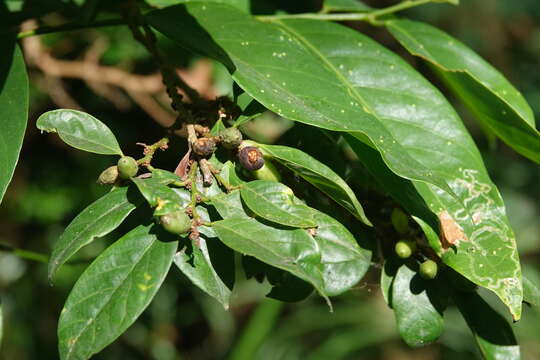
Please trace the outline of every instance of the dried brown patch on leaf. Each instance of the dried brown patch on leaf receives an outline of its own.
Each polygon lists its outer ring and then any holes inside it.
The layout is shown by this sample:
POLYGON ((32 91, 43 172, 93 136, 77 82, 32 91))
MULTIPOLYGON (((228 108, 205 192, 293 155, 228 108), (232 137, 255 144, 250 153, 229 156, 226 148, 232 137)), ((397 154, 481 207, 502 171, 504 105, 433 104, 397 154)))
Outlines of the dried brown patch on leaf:
POLYGON ((447 211, 443 211, 438 214, 440 224, 440 228, 441 244, 445 250, 454 245, 458 245, 460 241, 467 241, 469 240, 462 229, 447 211))

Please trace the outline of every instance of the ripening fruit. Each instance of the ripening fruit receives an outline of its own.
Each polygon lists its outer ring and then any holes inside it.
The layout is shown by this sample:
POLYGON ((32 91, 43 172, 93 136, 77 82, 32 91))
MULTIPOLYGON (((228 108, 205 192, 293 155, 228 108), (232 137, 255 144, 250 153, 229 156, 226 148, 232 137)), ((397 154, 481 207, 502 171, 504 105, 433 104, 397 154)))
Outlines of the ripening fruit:
POLYGON ((438 270, 438 266, 436 262, 432 260, 427 260, 420 264, 419 273, 422 278, 430 280, 435 278, 437 275, 438 270))
POLYGON ((400 240, 395 244, 395 248, 394 249, 399 258, 405 259, 410 257, 416 250, 416 242, 407 240, 400 240))
POLYGON ((243 138, 241 133, 238 129, 233 127, 229 127, 221 131, 218 135, 222 145, 226 148, 229 149, 234 149, 238 147, 242 141, 243 138))
POLYGON ((119 175, 119 171, 117 166, 110 166, 101 173, 98 178, 97 183, 104 185, 106 184, 110 185, 114 184, 117 180, 119 175))
POLYGON ((253 172, 254 175, 256 179, 263 180, 279 182, 281 181, 281 176, 277 169, 275 167, 270 161, 266 160, 263 166, 259 169, 253 172))
POLYGON ((202 137, 197 139, 197 141, 192 144, 192 148, 194 152, 198 155, 203 157, 207 157, 213 154, 216 149, 216 143, 214 139, 210 138, 202 137))
POLYGON ((409 221, 407 216, 402 210, 398 208, 394 208, 391 215, 391 221, 394 228, 398 233, 403 234, 407 233, 409 230, 408 221, 409 221))
POLYGON ((191 220, 189 216, 185 212, 181 211, 176 211, 171 213, 160 216, 160 222, 164 229, 171 233, 176 234, 186 234, 191 228, 191 220))
POLYGON ((119 159, 119 160, 117 164, 119 176, 123 179, 128 179, 136 175, 138 171, 138 165, 136 161, 133 157, 128 156, 124 156, 119 159))
POLYGON ((246 169, 252 171, 258 170, 258 169, 262 168, 265 163, 262 152, 257 147, 251 146, 242 147, 238 153, 239 163, 246 169))

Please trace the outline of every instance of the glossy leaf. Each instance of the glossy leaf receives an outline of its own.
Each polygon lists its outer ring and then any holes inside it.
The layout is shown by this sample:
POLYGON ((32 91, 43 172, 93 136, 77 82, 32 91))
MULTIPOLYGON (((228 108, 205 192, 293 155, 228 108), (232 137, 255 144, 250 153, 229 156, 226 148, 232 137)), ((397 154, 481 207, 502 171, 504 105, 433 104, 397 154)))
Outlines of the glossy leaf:
POLYGON ((383 267, 381 271, 380 283, 380 287, 383 298, 389 307, 392 308, 392 285, 397 272, 401 264, 395 257, 389 257, 384 263, 383 267))
MULTIPOLYGON (((422 180, 450 191, 443 175, 424 166, 402 145, 398 137, 389 131, 390 120, 374 114, 373 108, 380 97, 380 90, 373 89, 371 83, 379 83, 382 79, 384 85, 393 88, 395 83, 377 77, 389 74, 388 67, 392 65, 400 76, 399 83, 407 83, 403 78, 414 80, 422 78, 402 60, 368 38, 352 30, 336 24, 309 20, 281 20, 269 24, 258 21, 229 6, 218 4, 201 4, 191 3, 184 6, 175 6, 151 12, 147 16, 149 23, 163 33, 185 46, 221 61, 228 67, 235 81, 250 95, 267 108, 289 119, 331 130, 354 132, 357 136, 370 138, 392 170, 408 178, 422 180), (374 72, 370 65, 378 66, 380 71, 374 72), (335 46, 340 46, 344 48, 336 52, 335 46)), ((423 96, 436 91, 427 81, 420 90, 423 96)))
MULTIPOLYGON (((521 312, 522 288, 519 262, 514 235, 507 220, 502 199, 487 174, 479 152, 458 116, 439 91, 401 58, 362 34, 338 24, 305 19, 276 20, 270 23, 262 23, 228 6, 216 4, 178 6, 152 12, 147 17, 152 26, 185 46, 220 60, 228 67, 234 79, 244 90, 269 109, 287 118, 326 129, 347 132, 380 152, 383 165, 402 178, 413 180, 414 189, 433 215, 447 219, 446 226, 461 230, 467 240, 455 242, 453 250, 446 249, 443 259, 450 266, 474 282, 495 292, 509 308, 515 319, 519 319, 521 312)), ((432 220, 421 217, 431 226, 432 220)))
POLYGON ((104 236, 116 229, 141 201, 132 192, 133 188, 123 187, 114 190, 108 193, 90 205, 77 215, 73 220, 66 228, 54 246, 48 266, 48 277, 51 282, 59 267, 63 264, 80 249, 92 242, 95 238, 104 236))
POLYGON ((164 185, 168 185, 173 183, 176 182, 182 182, 181 178, 172 172, 166 170, 160 169, 154 169, 152 172, 152 179, 159 180, 160 183, 164 185))
POLYGON ((229 193, 224 193, 211 199, 211 203, 216 209, 222 218, 226 219, 233 217, 249 217, 247 214, 248 209, 244 207, 241 198, 239 190, 235 190, 229 193))
POLYGON ((324 292, 329 295, 334 296, 343 293, 358 283, 368 270, 371 262, 371 252, 359 246, 352 234, 340 223, 331 217, 321 212, 315 211, 314 220, 318 225, 314 233, 313 237, 319 245, 321 256, 321 262, 323 266, 324 292))
POLYGON ((454 302, 465 319, 475 338, 478 347, 484 359, 493 359, 516 360, 521 359, 520 353, 520 349, 517 343, 511 327, 506 320, 476 293, 468 292, 460 292, 453 295, 454 302))
POLYGON ((264 154, 272 157, 301 177, 325 193, 367 225, 371 225, 365 214, 363 209, 355 194, 345 181, 330 168, 309 155, 300 150, 291 147, 276 145, 269 145, 259 144, 260 147, 264 154))
POLYGON ((3 37, 0 37, 0 48, 2 55, 0 59, 0 169, 0 203, 11 180, 19 157, 27 122, 29 97, 28 82, 23 56, 19 48, 14 41, 9 41, 3 37))
POLYGON ((540 133, 535 127, 533 112, 523 97, 510 83, 504 76, 472 50, 458 40, 446 33, 430 25, 420 22, 399 19, 386 22, 387 27, 397 40, 411 53, 422 58, 430 63, 437 73, 454 93, 458 97, 463 101, 481 123, 493 132, 507 144, 523 155, 540 164, 540 133))
POLYGON ((314 219, 315 214, 314 210, 305 205, 297 204, 293 203, 293 194, 292 190, 283 184, 271 181, 261 180, 256 180, 245 184, 241 188, 240 192, 242 199, 246 204, 248 208, 262 218, 280 224, 293 227, 312 228, 317 226, 317 222, 314 219))
POLYGON ((361 1, 357 0, 325 0, 323 4, 323 11, 328 12, 366 12, 372 10, 372 9, 361 1))
MULTIPOLYGON (((174 262, 179 269, 198 287, 221 303, 228 310, 231 292, 221 279, 214 268, 211 261, 206 238, 200 237, 197 246, 193 246, 191 242, 178 252, 174 257, 174 262)), ((217 241, 217 239, 211 239, 208 241, 217 241)), ((234 260, 232 265, 234 268, 234 260)))
POLYGON ((183 4, 193 2, 210 2, 227 4, 245 12, 249 14, 250 6, 250 0, 147 0, 148 4, 158 7, 166 7, 178 4, 183 4))
POLYGON ((56 132, 64 142, 75 148, 89 152, 108 155, 122 155, 122 152, 114 135, 106 125, 91 115, 81 111, 68 109, 60 109, 47 112, 41 115, 38 119, 36 125, 41 130, 47 132, 56 132))
POLYGON ((148 178, 149 179, 132 178, 133 181, 150 206, 155 208, 154 215, 159 216, 176 211, 183 210, 189 201, 181 196, 171 188, 163 184, 160 179, 148 178))
POLYGON ((60 358, 64 360, 74 359, 81 360, 88 359, 108 345, 124 332, 137 318, 148 305, 161 285, 171 265, 177 246, 177 242, 163 242, 158 240, 156 234, 159 230, 158 226, 140 225, 124 236, 104 251, 83 273, 73 288, 60 315, 58 330, 60 358))
POLYGON ((402 265, 397 271, 392 287, 392 304, 399 332, 404 341, 410 346, 415 347, 426 345, 436 340, 441 334, 443 330, 443 319, 441 310, 434 299, 436 297, 429 281, 423 279, 406 265, 402 265))
POLYGON ((261 261, 273 266, 287 271, 313 285, 321 295, 326 296, 321 259, 320 249, 317 243, 305 230, 299 229, 289 230, 273 228, 254 219, 242 217, 232 217, 225 220, 214 222, 213 227, 222 242, 226 245, 239 253, 255 257, 261 261))

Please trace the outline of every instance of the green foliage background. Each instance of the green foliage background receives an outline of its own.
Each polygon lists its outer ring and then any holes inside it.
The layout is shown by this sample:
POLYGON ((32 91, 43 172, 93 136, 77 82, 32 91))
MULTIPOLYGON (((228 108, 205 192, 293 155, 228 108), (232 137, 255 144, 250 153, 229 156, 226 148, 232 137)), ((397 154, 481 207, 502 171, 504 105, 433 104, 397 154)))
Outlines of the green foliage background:
MULTIPOLYGON (((186 278, 173 268, 155 299, 139 320, 117 341, 94 357, 98 359, 297 359, 474 359, 478 357, 469 331, 454 307, 446 311, 446 331, 437 343, 424 348, 410 349, 398 337, 392 312, 383 301, 378 284, 378 269, 374 269, 350 292, 334 300, 334 313, 330 313, 323 300, 314 296, 303 302, 287 305, 263 298, 267 288, 251 280, 237 282, 236 294, 228 311, 190 284, 186 278)), ((48 254, 64 228, 78 212, 108 190, 94 183, 100 171, 113 163, 114 159, 73 150, 54 137, 39 136, 34 123, 38 115, 55 107, 39 74, 30 70, 32 95, 28 129, 17 170, 0 209, 0 241, 16 247, 48 254)), ((459 7, 431 5, 411 10, 411 17, 437 25, 463 41, 487 59, 520 89, 539 118, 540 109, 540 9, 536 0, 464 0, 459 7)), ((77 261, 59 271, 54 288, 48 284, 46 264, 22 260, 12 253, 0 252, 0 293, 4 313, 3 342, 0 354, 4 359, 57 359, 56 321, 68 292, 87 264, 111 242, 134 225, 128 222, 105 238, 83 249, 77 261)), ((501 143, 494 143, 492 137, 467 118, 469 114, 456 104, 480 148, 492 178, 500 189, 516 234, 525 274, 540 281, 540 221, 540 168, 501 143)), ((127 66, 140 73, 152 71, 153 65, 146 53, 123 27, 43 36, 42 41, 63 54, 66 59, 77 57, 87 45, 100 39, 108 41, 108 47, 102 58, 103 64, 127 66)), ((121 112, 77 80, 67 80, 68 91, 84 109, 106 123, 118 137, 127 154, 140 154, 135 141, 151 142, 160 136, 159 128, 135 105, 121 112)), ((525 306, 522 321, 513 325, 525 359, 540 359, 540 308, 525 306)), ((269 133, 285 133, 280 141, 286 141, 288 133, 296 130, 288 121, 267 117, 250 130, 263 141, 269 133)), ((358 25, 383 43, 415 63, 384 30, 358 25)), ((175 148, 156 158, 164 168, 174 168, 183 149, 175 148)), ((190 66, 194 59, 185 57, 177 47, 163 39, 161 44, 177 55, 173 60, 180 66, 190 66)), ((215 84, 217 88, 227 80, 220 71, 215 71, 215 84)), ((382 7, 392 2, 371 0, 371 6, 382 7)), ((501 310, 498 300, 493 298, 493 304, 501 310)))

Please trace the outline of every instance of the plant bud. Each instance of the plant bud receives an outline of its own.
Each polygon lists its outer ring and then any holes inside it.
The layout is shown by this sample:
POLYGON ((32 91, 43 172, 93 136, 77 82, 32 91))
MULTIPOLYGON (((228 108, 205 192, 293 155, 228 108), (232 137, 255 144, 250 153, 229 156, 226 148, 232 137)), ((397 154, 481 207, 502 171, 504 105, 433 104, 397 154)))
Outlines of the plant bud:
POLYGON ((416 243, 413 241, 403 240, 399 240, 395 245, 395 249, 394 247, 395 252, 398 256, 399 257, 403 259, 409 258, 416 250, 416 243))
POLYGON ((136 175, 138 171, 138 165, 135 159, 129 156, 124 156, 119 159, 119 160, 117 165, 119 174, 122 179, 128 179, 136 175))
POLYGON ((181 211, 176 211, 171 213, 160 216, 160 222, 164 229, 169 232, 175 234, 179 234, 179 235, 187 233, 191 228, 191 220, 189 216, 185 212, 181 211))
POLYGON ((421 277, 429 280, 434 279, 437 275, 438 270, 438 266, 436 262, 432 260, 427 260, 421 264, 420 265, 419 272, 421 277))
POLYGON ((242 141, 243 138, 241 132, 236 128, 232 127, 222 130, 218 135, 222 145, 226 148, 229 149, 234 149, 238 147, 242 141))
POLYGON ((216 144, 214 139, 210 138, 202 137, 203 138, 199 138, 192 144, 192 148, 195 153, 196 154, 203 157, 207 157, 213 154, 216 148, 216 144))
POLYGON ((239 160, 241 165, 246 169, 252 171, 258 170, 258 169, 262 168, 265 163, 262 152, 257 147, 251 146, 247 146, 240 149, 238 154, 239 160))
POLYGON ((97 183, 104 185, 110 185, 114 184, 117 180, 119 175, 118 167, 116 166, 110 166, 101 173, 98 178, 97 183))

